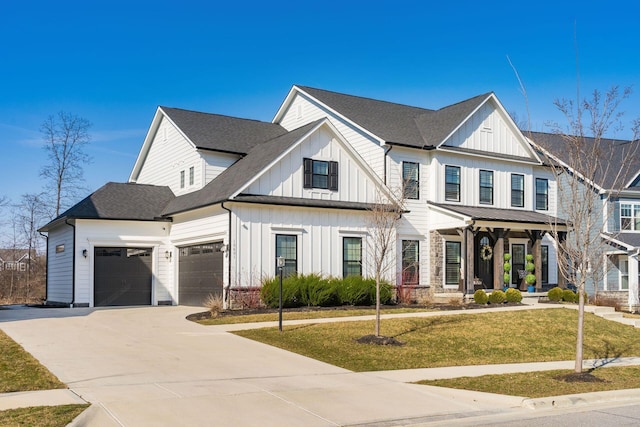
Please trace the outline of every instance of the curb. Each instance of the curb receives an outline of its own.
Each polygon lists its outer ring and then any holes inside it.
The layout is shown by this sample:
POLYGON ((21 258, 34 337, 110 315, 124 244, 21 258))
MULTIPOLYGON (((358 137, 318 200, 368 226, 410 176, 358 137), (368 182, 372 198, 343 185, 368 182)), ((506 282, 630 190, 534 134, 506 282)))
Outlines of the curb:
POLYGON ((640 402, 640 389, 625 389, 623 390, 617 390, 577 394, 530 399, 523 399, 521 406, 533 410, 546 410, 558 408, 564 408, 594 404, 611 403, 640 402))

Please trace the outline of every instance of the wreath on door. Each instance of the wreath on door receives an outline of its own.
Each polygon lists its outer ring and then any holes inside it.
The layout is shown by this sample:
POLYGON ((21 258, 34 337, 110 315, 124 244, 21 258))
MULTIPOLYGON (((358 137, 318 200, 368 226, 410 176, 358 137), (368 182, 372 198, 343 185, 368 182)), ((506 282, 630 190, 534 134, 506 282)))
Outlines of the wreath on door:
POLYGON ((481 259, 485 261, 491 260, 493 255, 493 251, 492 247, 486 244, 481 247, 480 254, 481 259))

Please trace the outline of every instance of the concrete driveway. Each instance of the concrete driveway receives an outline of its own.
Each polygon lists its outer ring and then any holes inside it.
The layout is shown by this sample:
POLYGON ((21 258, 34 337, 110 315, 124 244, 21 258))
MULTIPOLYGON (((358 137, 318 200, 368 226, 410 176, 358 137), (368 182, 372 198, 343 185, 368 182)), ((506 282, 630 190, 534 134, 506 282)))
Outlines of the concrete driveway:
POLYGON ((355 373, 230 334, 223 327, 199 325, 185 320, 185 316, 199 310, 192 307, 145 307, 139 308, 86 309, 32 309, 0 311, 0 328, 39 360, 81 397, 95 405, 78 419, 77 425, 107 426, 327 426, 368 424, 373 425, 402 425, 492 413, 521 405, 517 398, 434 388, 401 383, 372 375, 355 373))

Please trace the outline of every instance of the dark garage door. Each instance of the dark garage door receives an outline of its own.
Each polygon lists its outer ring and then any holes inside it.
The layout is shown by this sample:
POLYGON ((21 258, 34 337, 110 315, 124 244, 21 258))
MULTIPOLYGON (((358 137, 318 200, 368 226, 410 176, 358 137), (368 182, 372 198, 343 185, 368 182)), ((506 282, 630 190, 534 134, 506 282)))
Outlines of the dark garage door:
POLYGON ((209 294, 217 295, 221 296, 223 287, 223 253, 221 250, 222 242, 218 242, 179 248, 179 303, 182 305, 193 305, 202 306, 209 294))
POLYGON ((94 251, 94 306, 103 306, 146 305, 151 305, 152 271, 152 248, 124 248, 96 247, 94 251))

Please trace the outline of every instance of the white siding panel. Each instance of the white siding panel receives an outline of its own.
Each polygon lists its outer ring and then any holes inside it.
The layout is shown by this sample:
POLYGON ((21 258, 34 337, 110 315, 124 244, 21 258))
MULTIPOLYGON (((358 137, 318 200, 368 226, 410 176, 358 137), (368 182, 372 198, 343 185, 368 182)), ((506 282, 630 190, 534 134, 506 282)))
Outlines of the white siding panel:
POLYGON ((326 128, 320 128, 294 149, 253 183, 249 187, 245 192, 254 194, 330 200, 339 201, 370 202, 375 201, 376 185, 349 152, 333 136, 326 128), (337 161, 339 165, 338 180, 339 180, 338 191, 333 191, 321 189, 303 189, 303 162, 304 158, 327 161, 337 161))
MULTIPOLYGON (((262 277, 272 277, 276 275, 275 262, 275 234, 292 234, 298 236, 298 271, 303 274, 316 273, 338 277, 342 277, 342 238, 346 236, 363 237, 363 271, 365 275, 372 276, 372 265, 367 264, 369 247, 370 242, 367 237, 366 228, 366 212, 284 207, 251 206, 234 204, 233 210, 234 214, 232 245, 231 249, 235 267, 232 273, 231 286, 260 286, 262 277)), ((389 272, 389 280, 394 281, 395 272, 389 272)))
POLYGON ((342 135, 381 178, 383 177, 384 161, 384 149, 378 141, 330 111, 314 100, 310 98, 298 93, 292 101, 289 107, 285 112, 279 124, 288 130, 292 130, 319 119, 327 117, 342 135))
POLYGON ((522 139, 502 115, 492 102, 487 102, 454 133, 445 143, 446 145, 468 149, 484 151, 485 152, 524 157, 530 157, 530 153, 522 139))
POLYGON ((209 183, 240 158, 240 156, 231 154, 210 152, 200 152, 201 155, 204 161, 204 185, 209 183))
POLYGON ((137 183, 164 186, 169 186, 175 195, 179 195, 200 189, 203 184, 201 179, 203 175, 201 158, 198 152, 169 121, 163 118, 155 135, 138 176, 137 183), (196 179, 193 186, 189 185, 189 167, 194 167, 196 179), (180 189, 180 171, 185 171, 185 187, 180 189))
POLYGON ((48 265, 47 269, 48 279, 47 300, 54 302, 70 303, 73 298, 72 294, 73 260, 74 247, 73 236, 73 229, 70 225, 63 224, 48 232, 48 265), (56 253, 56 246, 64 244, 64 252, 56 253))

